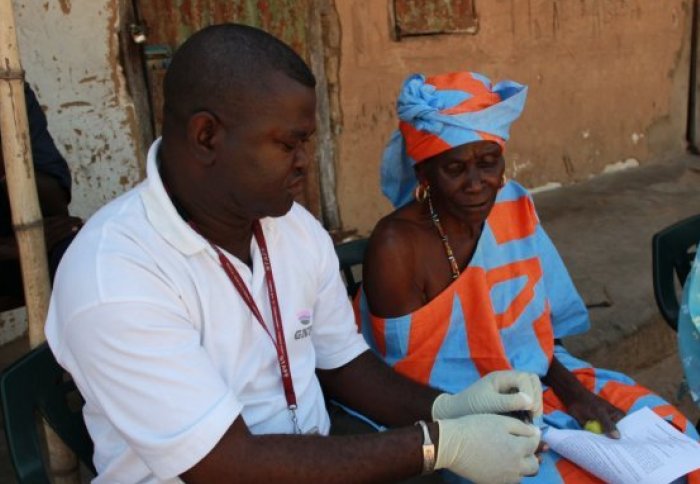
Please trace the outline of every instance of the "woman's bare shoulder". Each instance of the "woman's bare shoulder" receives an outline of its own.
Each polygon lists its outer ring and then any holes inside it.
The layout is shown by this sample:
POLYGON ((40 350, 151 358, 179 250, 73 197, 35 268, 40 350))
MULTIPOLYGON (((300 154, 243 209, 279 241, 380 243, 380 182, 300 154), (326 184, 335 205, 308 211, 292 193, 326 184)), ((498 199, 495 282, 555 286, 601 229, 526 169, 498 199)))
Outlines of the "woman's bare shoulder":
POLYGON ((422 290, 416 282, 421 277, 417 272, 418 266, 417 262, 418 246, 425 225, 415 211, 408 207, 391 213, 379 221, 371 236, 363 267, 363 283, 372 314, 382 317, 392 317, 405 314, 408 309, 420 306, 422 299, 422 290))
POLYGON ((393 212, 382 218, 377 224, 373 230, 370 239, 370 244, 374 244, 380 247, 390 245, 392 249, 396 249, 396 243, 401 247, 411 245, 411 241, 425 231, 425 221, 421 219, 419 209, 414 205, 409 205, 393 212))

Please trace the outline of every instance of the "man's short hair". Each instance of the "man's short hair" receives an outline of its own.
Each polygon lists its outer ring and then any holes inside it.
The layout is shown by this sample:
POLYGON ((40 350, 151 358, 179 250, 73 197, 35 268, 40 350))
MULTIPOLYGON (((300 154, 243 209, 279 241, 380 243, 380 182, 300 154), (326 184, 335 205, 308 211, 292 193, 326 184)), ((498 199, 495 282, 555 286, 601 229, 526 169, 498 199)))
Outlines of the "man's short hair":
POLYGON ((315 77, 303 59, 288 45, 263 30, 245 25, 229 23, 206 27, 191 36, 174 54, 164 80, 164 122, 171 116, 182 119, 196 112, 224 104, 235 106, 247 98, 251 90, 265 88, 271 73, 279 72, 312 89, 316 83, 315 77))

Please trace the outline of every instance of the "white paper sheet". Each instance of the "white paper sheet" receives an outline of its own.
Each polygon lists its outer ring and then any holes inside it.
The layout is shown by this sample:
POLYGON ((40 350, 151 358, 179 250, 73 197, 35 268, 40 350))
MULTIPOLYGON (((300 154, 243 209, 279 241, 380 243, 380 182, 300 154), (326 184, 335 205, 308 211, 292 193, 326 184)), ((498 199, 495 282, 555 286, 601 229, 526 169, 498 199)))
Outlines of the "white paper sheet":
POLYGON ((627 416, 617 423, 622 438, 617 440, 582 430, 563 430, 551 428, 545 431, 543 439, 555 451, 608 483, 617 484, 659 484, 668 483, 700 467, 700 445, 674 428, 648 408, 643 408, 627 416))

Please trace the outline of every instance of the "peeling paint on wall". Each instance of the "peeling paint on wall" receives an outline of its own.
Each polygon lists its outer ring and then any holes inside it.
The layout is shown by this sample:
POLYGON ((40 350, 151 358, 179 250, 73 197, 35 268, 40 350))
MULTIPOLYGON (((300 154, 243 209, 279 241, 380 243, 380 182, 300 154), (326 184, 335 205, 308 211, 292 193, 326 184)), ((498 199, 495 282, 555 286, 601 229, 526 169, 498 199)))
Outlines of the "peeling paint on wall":
POLYGON ((535 194, 549 191, 557 189, 562 187, 562 184, 558 182, 549 182, 537 187, 530 188, 528 191, 532 194, 535 194))
POLYGON ((66 15, 70 14, 71 10, 71 0, 59 0, 60 5, 62 12, 66 15))
POLYGON ((607 165, 604 168, 602 172, 604 174, 613 173, 626 170, 627 169, 634 168, 639 166, 639 160, 632 158, 628 158, 628 159, 607 165))
POLYGON ((639 133, 635 132, 631 134, 630 138, 633 144, 635 145, 639 143, 645 136, 644 133, 639 133))
MULTIPOLYGON (((49 129, 59 149, 68 161, 73 179, 73 196, 70 211, 86 219, 104 204, 133 186, 141 179, 140 162, 144 154, 135 145, 136 119, 133 106, 127 93, 119 61, 119 52, 117 40, 118 18, 118 0, 65 0, 43 3, 32 0, 14 0, 21 59, 29 81, 47 115, 49 129)), ((0 314, 0 344, 10 340, 26 329, 21 311, 0 314)))
POLYGON ((27 330, 27 318, 26 309, 24 307, 14 310, 5 312, 0 315, 0 344, 4 344, 13 340, 25 334, 27 330))

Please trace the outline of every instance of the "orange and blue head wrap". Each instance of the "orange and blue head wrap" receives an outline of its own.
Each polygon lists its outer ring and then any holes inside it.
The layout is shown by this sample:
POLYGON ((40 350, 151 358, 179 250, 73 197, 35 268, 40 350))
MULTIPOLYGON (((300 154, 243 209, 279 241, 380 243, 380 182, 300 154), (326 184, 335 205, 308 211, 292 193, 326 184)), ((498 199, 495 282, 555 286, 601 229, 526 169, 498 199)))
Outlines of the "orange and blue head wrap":
POLYGON ((510 125, 521 115, 527 95, 527 87, 514 81, 503 81, 493 86, 487 77, 473 72, 457 72, 427 78, 419 74, 410 75, 404 83, 397 102, 399 129, 394 132, 384 152, 381 170, 381 184, 383 192, 396 208, 411 202, 417 182, 414 168, 416 164, 457 146, 481 140, 495 141, 503 147, 509 135, 510 125))

